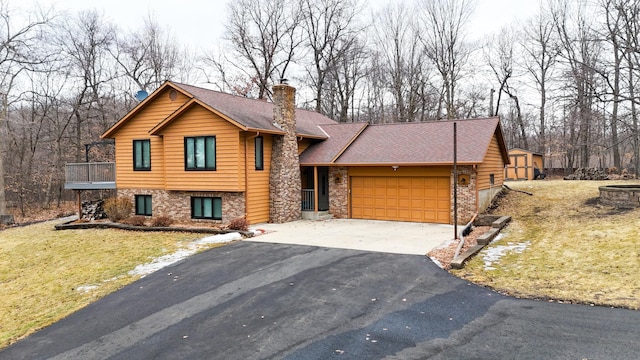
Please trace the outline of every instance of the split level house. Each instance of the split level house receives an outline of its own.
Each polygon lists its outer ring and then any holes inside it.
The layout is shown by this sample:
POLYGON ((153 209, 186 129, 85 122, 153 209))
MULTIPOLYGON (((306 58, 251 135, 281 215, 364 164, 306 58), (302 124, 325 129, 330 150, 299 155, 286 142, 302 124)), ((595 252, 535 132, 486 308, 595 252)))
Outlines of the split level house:
POLYGON ((166 82, 103 134, 102 138, 114 139, 116 150, 116 186, 118 195, 130 198, 138 216, 166 216, 176 219, 227 223, 236 218, 246 217, 248 223, 286 222, 304 218, 319 219, 328 214, 336 218, 374 219, 453 224, 455 187, 458 220, 464 222, 487 207, 502 185, 508 156, 498 117, 457 121, 457 183, 454 187, 454 121, 373 125, 366 123, 338 123, 316 112, 295 108, 295 88, 283 83, 273 86, 273 102, 244 98, 202 88, 173 82, 166 82))

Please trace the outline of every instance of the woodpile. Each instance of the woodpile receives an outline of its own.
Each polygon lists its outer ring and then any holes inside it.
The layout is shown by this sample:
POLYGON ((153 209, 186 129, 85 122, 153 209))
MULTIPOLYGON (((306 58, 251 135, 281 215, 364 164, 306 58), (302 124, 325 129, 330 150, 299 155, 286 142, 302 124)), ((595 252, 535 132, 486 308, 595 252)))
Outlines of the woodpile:
POLYGON ((82 202, 82 214, 81 218, 86 219, 90 221, 105 219, 109 218, 104 211, 104 200, 96 200, 94 201, 86 200, 82 202))
POLYGON ((564 177, 564 180, 608 180, 609 178, 607 174, 603 171, 596 168, 579 168, 572 174, 564 177))

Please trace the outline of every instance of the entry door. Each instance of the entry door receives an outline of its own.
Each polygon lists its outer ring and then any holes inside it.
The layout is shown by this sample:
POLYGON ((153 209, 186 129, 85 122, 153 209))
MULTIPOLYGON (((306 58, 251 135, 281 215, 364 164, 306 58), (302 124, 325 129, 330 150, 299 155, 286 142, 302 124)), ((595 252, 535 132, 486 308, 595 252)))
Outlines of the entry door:
POLYGON ((328 190, 329 184, 328 167, 318 167, 318 211, 324 211, 329 210, 329 188, 328 190))

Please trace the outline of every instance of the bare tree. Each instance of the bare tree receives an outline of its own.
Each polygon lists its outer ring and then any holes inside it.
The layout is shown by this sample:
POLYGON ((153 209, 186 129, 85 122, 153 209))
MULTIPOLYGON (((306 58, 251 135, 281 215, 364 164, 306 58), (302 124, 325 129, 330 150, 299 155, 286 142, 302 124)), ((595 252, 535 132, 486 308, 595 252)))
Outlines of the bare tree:
POLYGON ((552 12, 554 20, 554 24, 562 46, 561 56, 567 68, 567 85, 566 90, 571 94, 569 133, 567 157, 569 167, 573 166, 575 148, 579 148, 580 166, 590 167, 591 136, 594 116, 594 100, 598 85, 596 68, 599 58, 601 47, 589 23, 585 3, 579 0, 577 4, 572 4, 565 0, 555 3, 552 12))
MULTIPOLYGON (((624 55, 622 32, 623 22, 626 1, 621 2, 616 0, 600 0, 600 8, 604 12, 605 24, 604 33, 602 37, 611 47, 612 59, 612 63, 606 65, 606 69, 602 67, 601 75, 611 94, 611 113, 610 118, 611 140, 610 148, 613 150, 613 164, 618 169, 622 168, 618 135, 619 110, 622 96, 621 91, 621 74, 624 55)), ((606 99, 601 100, 606 101, 606 99)))
POLYGON ((135 83, 138 90, 153 91, 162 84, 165 80, 172 79, 178 76, 181 63, 185 59, 175 40, 167 28, 163 28, 158 24, 156 19, 149 15, 145 20, 143 28, 134 31, 124 36, 114 38, 116 47, 113 51, 113 56, 126 77, 135 83))
POLYGON ((354 108, 356 101, 356 92, 359 86, 360 81, 366 77, 367 73, 366 65, 368 60, 368 54, 363 44, 357 39, 352 40, 348 39, 346 45, 341 45, 342 49, 340 59, 336 61, 329 74, 326 82, 331 86, 326 93, 324 104, 331 102, 328 107, 333 118, 340 122, 355 121, 357 111, 354 108))
POLYGON ((384 63, 383 70, 385 74, 386 87, 391 94, 394 100, 393 106, 394 110, 390 119, 395 122, 413 121, 420 117, 418 112, 424 108, 421 103, 421 91, 425 86, 427 79, 426 59, 422 48, 418 39, 420 31, 411 21, 410 10, 401 3, 397 3, 388 6, 375 16, 378 21, 375 31, 375 45, 384 63))
POLYGON ((293 60, 295 54, 303 40, 299 30, 299 26, 301 19, 299 7, 294 0, 240 0, 228 3, 229 13, 229 18, 226 26, 228 39, 233 49, 234 54, 240 61, 231 62, 247 76, 257 82, 259 99, 264 99, 270 96, 270 88, 273 83, 285 77, 289 66, 293 60))
POLYGON ((315 94, 315 111, 325 114, 329 114, 322 106, 323 94, 327 85, 326 83, 331 71, 334 71, 341 59, 346 56, 357 47, 352 44, 356 40, 355 35, 357 31, 354 27, 356 17, 360 10, 360 4, 354 0, 300 0, 302 27, 305 39, 305 45, 310 53, 310 65, 305 70, 310 86, 315 94))
MULTIPOLYGON (((73 82, 72 89, 74 93, 72 106, 73 110, 72 115, 75 119, 76 161, 82 161, 83 145, 83 126, 91 117, 96 116, 95 112, 104 113, 101 92, 108 82, 116 77, 115 70, 109 61, 109 49, 114 40, 114 29, 112 25, 106 22, 101 14, 94 10, 82 12, 64 22, 59 30, 58 38, 61 54, 67 63, 69 74, 73 82)), ((87 132, 91 128, 87 127, 87 132)))
POLYGON ((626 11, 621 12, 623 17, 624 55, 627 66, 627 77, 628 97, 631 116, 631 122, 630 126, 631 132, 633 152, 633 161, 636 178, 640 177, 640 127, 638 117, 637 105, 640 99, 636 98, 636 90, 637 82, 636 78, 640 77, 636 72, 640 70, 640 40, 638 37, 640 33, 640 1, 633 0, 627 3, 626 11))
POLYGON ((421 3, 424 34, 421 38, 426 50, 426 54, 435 66, 442 80, 442 92, 446 109, 446 118, 451 119, 457 117, 455 105, 457 86, 463 75, 463 69, 470 54, 470 48, 465 42, 464 26, 468 23, 474 8, 474 0, 447 0, 437 1, 423 0, 421 3))
POLYGON ((5 138, 8 107, 11 102, 10 98, 15 80, 19 73, 32 67, 45 60, 38 50, 40 32, 51 22, 52 15, 50 11, 38 8, 30 11, 20 26, 15 24, 15 18, 6 1, 0 0, 0 93, 2 107, 0 111, 0 215, 6 214, 5 176, 2 146, 8 143, 5 138))
POLYGON ((549 15, 545 13, 541 5, 540 12, 527 22, 524 28, 524 35, 522 43, 522 47, 525 56, 524 65, 534 82, 540 96, 539 119, 539 142, 538 151, 545 155, 547 148, 547 139, 546 132, 547 128, 546 115, 549 87, 549 83, 553 75, 553 71, 557 61, 559 47, 555 44, 555 34, 553 22, 549 15))
POLYGON ((514 45, 517 44, 515 32, 508 27, 503 27, 496 38, 489 42, 490 47, 485 53, 485 58, 495 77, 499 84, 498 96, 494 116, 499 114, 500 103, 502 93, 506 94, 513 102, 515 113, 510 119, 515 119, 515 123, 518 129, 519 138, 519 142, 523 148, 528 149, 527 131, 523 119, 522 109, 516 88, 510 82, 514 76, 514 68, 515 64, 514 53, 514 45))

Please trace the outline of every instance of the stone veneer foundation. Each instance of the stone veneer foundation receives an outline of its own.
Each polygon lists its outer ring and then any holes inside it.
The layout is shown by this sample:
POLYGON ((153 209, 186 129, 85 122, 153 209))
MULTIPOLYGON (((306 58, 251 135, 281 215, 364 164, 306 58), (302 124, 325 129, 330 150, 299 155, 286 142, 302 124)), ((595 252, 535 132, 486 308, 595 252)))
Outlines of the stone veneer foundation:
POLYGON ((273 140, 270 179, 270 192, 269 196, 270 208, 270 221, 274 223, 282 223, 301 219, 301 175, 296 134, 295 95, 295 88, 285 84, 273 85, 274 123, 286 133, 282 135, 274 135, 273 140))
MULTIPOLYGON (((458 222, 459 224, 468 222, 476 212, 476 206, 477 200, 476 196, 477 180, 477 175, 472 166, 457 166, 458 176, 463 175, 469 175, 469 185, 457 185, 457 192, 458 216, 458 222)), ((454 180, 453 168, 450 175, 451 183, 450 182, 451 189, 451 219, 454 220, 454 206, 453 202, 454 180)))
POLYGON ((195 192, 173 191, 141 189, 118 189, 117 193, 119 197, 128 197, 134 205, 135 203, 135 195, 152 195, 152 217, 167 216, 174 220, 178 220, 221 223, 225 224, 236 218, 244 217, 245 209, 244 193, 240 192, 195 192), (191 219, 191 197, 220 197, 222 200, 222 220, 191 219))
POLYGON ((335 218, 344 219, 348 218, 348 197, 349 193, 348 184, 348 171, 346 167, 329 167, 329 212, 335 218))

